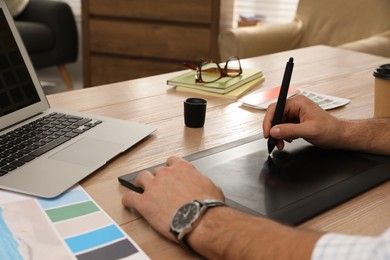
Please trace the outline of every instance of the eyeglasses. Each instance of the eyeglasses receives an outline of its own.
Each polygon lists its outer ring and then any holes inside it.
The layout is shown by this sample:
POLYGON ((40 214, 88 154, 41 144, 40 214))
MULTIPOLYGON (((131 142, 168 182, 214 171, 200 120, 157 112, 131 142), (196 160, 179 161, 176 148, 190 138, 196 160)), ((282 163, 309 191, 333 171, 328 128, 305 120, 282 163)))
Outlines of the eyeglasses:
POLYGON ((195 74, 195 79, 196 83, 209 83, 214 82, 224 77, 236 77, 242 74, 242 69, 240 61, 238 57, 234 56, 227 60, 225 64, 223 70, 219 64, 211 61, 207 62, 201 60, 199 66, 195 66, 185 63, 183 65, 188 68, 197 72, 195 74))

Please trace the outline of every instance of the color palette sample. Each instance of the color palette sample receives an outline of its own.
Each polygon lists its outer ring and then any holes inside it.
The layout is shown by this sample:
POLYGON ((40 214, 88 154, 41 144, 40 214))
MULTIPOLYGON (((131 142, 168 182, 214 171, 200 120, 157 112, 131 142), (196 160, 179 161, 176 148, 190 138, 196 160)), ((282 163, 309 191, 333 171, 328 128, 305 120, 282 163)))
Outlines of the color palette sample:
POLYGON ((18 248, 18 242, 13 239, 13 235, 9 228, 6 224, 4 220, 3 214, 3 210, 0 206, 0 235, 1 233, 0 240, 0 248, 3 250, 0 250, 0 259, 22 259, 22 258, 18 251, 17 246, 18 248), (5 248, 5 250, 2 249, 5 248))
MULTIPOLYGON (((30 250, 28 254, 42 259, 42 248, 51 248, 49 252, 56 252, 58 256, 85 260, 94 259, 149 259, 145 254, 113 221, 89 196, 79 185, 75 188, 54 199, 36 199, 27 196, 23 199, 20 195, 16 201, 3 204, 0 198, 0 228, 2 235, 0 242, 0 252, 1 259, 23 259, 27 256, 23 246, 30 250), (14 216, 24 215, 23 219, 14 220, 14 216), (35 227, 37 222, 39 223, 39 230, 35 227)), ((46 258, 53 258, 53 254, 48 254, 46 258)), ((1 195, 8 193, 0 191, 1 195)))

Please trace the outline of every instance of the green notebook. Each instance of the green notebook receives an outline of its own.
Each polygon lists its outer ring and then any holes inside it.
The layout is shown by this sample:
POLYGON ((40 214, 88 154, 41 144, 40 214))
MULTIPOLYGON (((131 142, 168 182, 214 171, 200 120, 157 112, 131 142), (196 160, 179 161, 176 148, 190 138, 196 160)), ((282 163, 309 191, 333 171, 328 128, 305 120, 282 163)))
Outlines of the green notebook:
POLYGON ((243 73, 239 76, 233 78, 229 77, 225 77, 215 82, 209 83, 195 83, 195 71, 190 71, 183 74, 167 80, 167 84, 176 87, 178 86, 190 88, 197 89, 210 92, 224 94, 230 92, 235 89, 255 79, 263 77, 262 71, 261 69, 247 68, 243 68, 243 73))

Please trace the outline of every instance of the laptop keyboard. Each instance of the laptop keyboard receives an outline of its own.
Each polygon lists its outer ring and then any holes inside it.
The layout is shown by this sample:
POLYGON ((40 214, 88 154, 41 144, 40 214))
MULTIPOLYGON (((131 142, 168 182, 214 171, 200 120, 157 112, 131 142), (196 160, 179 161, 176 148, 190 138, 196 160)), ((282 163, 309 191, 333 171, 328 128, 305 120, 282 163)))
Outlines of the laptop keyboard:
POLYGON ((39 119, 38 119, 12 131, 0 136, 0 177, 31 161, 58 146, 87 131, 103 121, 59 113, 52 113, 39 119))

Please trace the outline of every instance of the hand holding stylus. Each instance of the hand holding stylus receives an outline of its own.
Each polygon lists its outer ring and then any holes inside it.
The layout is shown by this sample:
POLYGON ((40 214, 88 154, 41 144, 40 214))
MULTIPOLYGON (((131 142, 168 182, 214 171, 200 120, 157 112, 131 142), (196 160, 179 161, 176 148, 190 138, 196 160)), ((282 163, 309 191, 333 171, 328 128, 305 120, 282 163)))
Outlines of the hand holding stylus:
MULTIPOLYGON (((289 60, 286 64, 285 70, 277 102, 276 108, 272 122, 272 126, 282 123, 283 115, 284 110, 288 92, 294 64, 293 62, 294 60, 291 56, 289 60)), ((268 152, 270 155, 276 145, 277 140, 276 140, 270 136, 267 143, 268 147, 268 152)))

